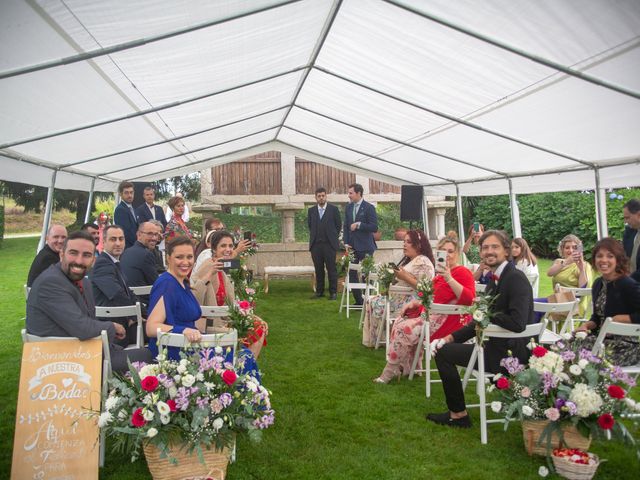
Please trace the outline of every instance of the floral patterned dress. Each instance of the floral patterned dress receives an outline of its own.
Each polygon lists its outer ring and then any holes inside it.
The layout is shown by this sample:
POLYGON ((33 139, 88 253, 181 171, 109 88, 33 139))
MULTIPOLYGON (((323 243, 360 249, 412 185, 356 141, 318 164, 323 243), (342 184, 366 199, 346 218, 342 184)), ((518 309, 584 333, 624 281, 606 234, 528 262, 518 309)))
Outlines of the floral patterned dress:
POLYGON ((186 236, 193 240, 193 235, 187 226, 181 218, 174 215, 167 225, 165 229, 165 240, 168 241, 178 236, 186 236))
MULTIPOLYGON (((375 346, 378 332, 380 326, 385 320, 385 313, 386 297, 378 295, 370 297, 365 307, 365 314, 363 326, 363 337, 362 342, 364 346, 371 347, 375 346)), ((434 274, 434 268, 432 262, 425 255, 419 255, 401 268, 414 276, 418 281, 424 277, 433 278, 434 274)), ((390 311, 392 316, 411 300, 417 298, 414 292, 408 295, 396 294, 389 295, 390 311)), ((403 281, 397 281, 394 285, 409 287, 411 286, 403 281)))

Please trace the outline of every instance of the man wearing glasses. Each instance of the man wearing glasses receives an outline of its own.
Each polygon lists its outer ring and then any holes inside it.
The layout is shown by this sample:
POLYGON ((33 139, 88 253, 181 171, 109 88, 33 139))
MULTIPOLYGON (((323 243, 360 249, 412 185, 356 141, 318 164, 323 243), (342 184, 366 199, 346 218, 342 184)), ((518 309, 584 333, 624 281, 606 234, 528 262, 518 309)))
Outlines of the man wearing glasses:
MULTIPOLYGON (((152 285, 158 277, 158 274, 154 252, 157 244, 161 241, 162 237, 161 224, 149 221, 139 225, 137 232, 137 239, 133 246, 125 250, 121 256, 120 261, 123 273, 127 279, 129 286, 143 286, 152 285)), ((148 296, 140 296, 140 300, 145 303, 148 303, 148 296)))

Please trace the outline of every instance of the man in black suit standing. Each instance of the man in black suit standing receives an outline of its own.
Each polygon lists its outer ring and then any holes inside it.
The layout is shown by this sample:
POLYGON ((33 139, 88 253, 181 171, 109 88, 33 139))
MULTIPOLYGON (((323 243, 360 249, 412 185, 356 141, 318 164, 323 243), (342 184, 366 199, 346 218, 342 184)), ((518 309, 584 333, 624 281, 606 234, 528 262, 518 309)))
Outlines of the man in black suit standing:
POLYGON ((315 195, 317 205, 309 208, 307 222, 310 233, 309 246, 316 273, 316 289, 315 298, 324 297, 325 266, 329 283, 329 300, 337 300, 337 280, 336 253, 339 249, 339 232, 342 225, 338 208, 327 203, 327 194, 325 188, 321 187, 316 190, 315 195))
POLYGON ((136 240, 136 234, 138 226, 138 220, 132 204, 134 197, 134 185, 130 182, 120 182, 118 189, 121 199, 120 203, 116 206, 114 213, 114 224, 119 226, 124 232, 126 244, 125 248, 133 246, 136 240))
POLYGON ((626 225, 623 235, 623 245, 626 253, 630 260, 630 276, 635 280, 640 282, 640 201, 636 199, 631 199, 623 205, 623 214, 626 225))
POLYGON ((138 223, 139 224, 152 220, 156 220, 162 222, 162 231, 164 232, 167 222, 163 209, 159 206, 154 204, 155 196, 155 189, 151 186, 146 186, 143 191, 143 197, 145 201, 143 204, 139 205, 135 211, 138 223))
MULTIPOLYGON (((350 201, 345 210, 345 217, 343 239, 345 246, 353 248, 356 264, 364 259, 366 255, 372 255, 377 248, 373 235, 378 229, 378 223, 376 210, 374 206, 363 199, 364 188, 359 184, 355 183, 348 186, 348 196, 350 201)), ((361 290, 355 289, 353 293, 356 305, 362 305, 363 299, 361 290)), ((349 281, 356 283, 361 281, 358 277, 356 272, 352 271, 349 274, 349 281)))
MULTIPOLYGON (((508 262, 510 247, 510 240, 504 232, 489 229, 480 237, 480 255, 483 262, 491 271, 490 280, 485 293, 495 297, 491 310, 492 314, 491 323, 517 333, 524 331, 528 323, 534 323, 533 300, 532 288, 526 276, 512 264, 508 262)), ((426 418, 435 423, 449 426, 467 428, 472 425, 466 410, 464 394, 457 366, 467 366, 475 345, 463 343, 475 336, 475 325, 473 321, 466 326, 443 338, 434 345, 435 361, 442 380, 448 411, 440 414, 429 413, 426 418)), ((501 371, 500 360, 509 356, 508 350, 523 363, 527 362, 529 355, 527 347, 528 339, 513 339, 491 338, 485 342, 484 352, 486 372, 497 373, 501 371)), ((449 268, 438 263, 436 270, 447 282, 451 277, 449 268)))
MULTIPOLYGON (((117 225, 109 225, 103 231, 103 240, 104 250, 96 259, 94 266, 89 276, 93 287, 93 295, 97 306, 106 306, 111 307, 135 305, 138 300, 137 296, 131 292, 127 281, 122 271, 120 263, 120 257, 124 251, 125 239, 123 229, 117 225)), ((118 318, 117 321, 126 329, 126 338, 119 341, 120 345, 125 346, 136 343, 137 327, 137 318, 118 318)))

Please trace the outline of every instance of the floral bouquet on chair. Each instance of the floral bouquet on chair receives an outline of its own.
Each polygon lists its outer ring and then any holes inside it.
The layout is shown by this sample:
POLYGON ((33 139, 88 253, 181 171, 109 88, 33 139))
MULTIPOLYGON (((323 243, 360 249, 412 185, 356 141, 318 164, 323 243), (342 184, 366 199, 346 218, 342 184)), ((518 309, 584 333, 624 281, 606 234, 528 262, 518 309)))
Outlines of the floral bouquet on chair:
POLYGON ((347 274, 349 268, 349 264, 354 262, 355 258, 352 250, 348 250, 343 253, 336 262, 337 273, 339 277, 343 276, 347 274))
MULTIPOLYGON (((110 391, 98 419, 98 426, 114 439, 113 448, 122 455, 130 455, 133 462, 138 458, 142 444, 150 444, 158 448, 163 456, 171 457, 172 449, 186 450, 190 454, 195 452, 202 461, 203 449, 213 448, 221 450, 231 444, 236 433, 246 432, 253 440, 259 440, 262 430, 273 424, 275 416, 270 404, 269 392, 253 377, 246 375, 238 375, 230 363, 225 362, 224 353, 221 347, 209 348, 196 348, 194 352, 181 352, 181 361, 168 360, 164 355, 158 355, 158 364, 137 363, 130 365, 130 371, 124 376, 115 376, 109 380, 110 391)), ((89 415, 98 416, 97 411, 89 415)))
POLYGON ((254 328, 253 303, 247 300, 238 300, 234 302, 228 302, 227 304, 229 308, 228 323, 229 328, 235 329, 237 332, 239 344, 241 345, 244 339, 254 328))
MULTIPOLYGON (((491 322, 492 315, 491 311, 491 307, 497 297, 489 295, 480 295, 475 298, 470 306, 463 309, 463 312, 471 316, 473 323, 474 321, 476 336, 476 343, 483 344, 485 340, 484 335, 484 331, 491 322)), ((464 321, 465 317, 461 315, 461 321, 464 321)))
POLYGON ((623 423, 617 421, 621 415, 640 411, 640 405, 628 397, 628 391, 636 382, 619 367, 610 364, 604 356, 591 354, 591 350, 582 347, 582 337, 571 341, 566 338, 547 348, 536 344, 532 341, 529 346, 532 353, 527 365, 522 365, 516 357, 508 357, 501 360, 501 365, 508 372, 508 376, 496 375, 489 390, 497 389, 501 400, 490 403, 492 410, 505 416, 505 430, 512 419, 548 421, 537 444, 547 445, 547 455, 550 451, 552 435, 557 435, 564 444, 562 425, 572 425, 585 437, 591 436, 613 435, 622 440, 634 444, 634 439, 623 423))
POLYGON ((388 294, 389 288, 395 278, 394 264, 383 263, 376 266, 376 272, 378 276, 378 279, 380 294, 384 296, 388 294))
POLYGON ((419 281, 417 282, 416 289, 416 293, 420 301, 427 313, 433 302, 433 298, 434 292, 432 280, 424 277, 419 281))
POLYGON ((370 273, 376 272, 376 267, 374 261, 374 259, 372 255, 367 254, 361 262, 361 272, 362 276, 366 279, 370 273))

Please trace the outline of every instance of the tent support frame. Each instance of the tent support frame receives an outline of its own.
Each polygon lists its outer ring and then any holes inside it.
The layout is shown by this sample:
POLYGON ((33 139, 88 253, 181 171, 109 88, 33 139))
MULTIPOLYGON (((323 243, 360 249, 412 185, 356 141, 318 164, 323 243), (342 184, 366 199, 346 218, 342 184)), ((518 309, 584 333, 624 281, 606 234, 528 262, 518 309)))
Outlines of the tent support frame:
POLYGON ((56 181, 58 170, 53 170, 51 178, 51 182, 48 189, 45 207, 45 212, 43 220, 43 226, 39 242, 37 249, 37 253, 44 247, 45 241, 51 218, 53 206, 54 198, 54 193, 56 181))
POLYGON ((458 184, 456 182, 455 186, 456 190, 456 209, 458 221, 458 233, 460 245, 464 245, 466 241, 465 234, 463 213, 462 202, 462 198, 458 184))
POLYGON ((520 217, 517 201, 516 195, 513 190, 513 187, 511 178, 508 178, 509 191, 510 207, 511 216, 512 224, 512 232, 513 238, 523 237, 522 236, 520 217))
POLYGON ((595 182, 595 204, 597 227, 598 240, 608 236, 608 229, 607 216, 605 192, 601 187, 599 167, 594 168, 595 182))
POLYGON ((91 206, 93 201, 95 184, 95 176, 92 180, 89 194, 87 206, 84 219, 84 223, 88 223, 91 211, 91 206))

